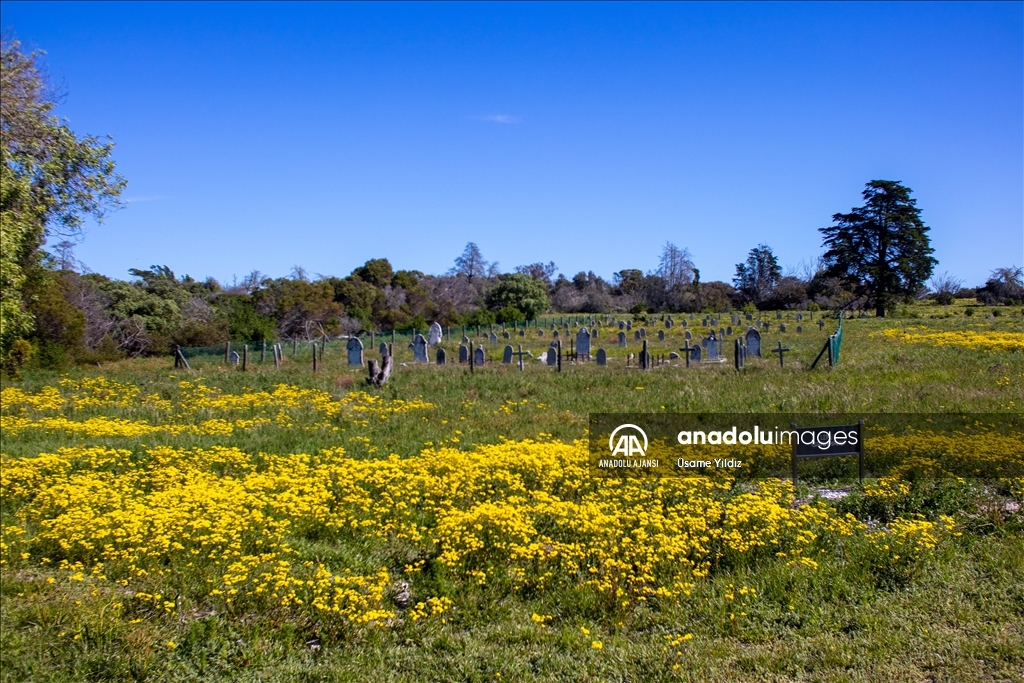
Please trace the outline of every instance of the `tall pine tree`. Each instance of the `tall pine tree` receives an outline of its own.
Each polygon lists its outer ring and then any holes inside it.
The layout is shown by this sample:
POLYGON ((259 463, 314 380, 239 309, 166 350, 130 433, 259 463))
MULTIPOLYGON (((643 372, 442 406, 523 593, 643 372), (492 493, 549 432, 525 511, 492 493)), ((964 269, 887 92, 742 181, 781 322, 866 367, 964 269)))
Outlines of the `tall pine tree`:
POLYGON ((897 181, 873 180, 863 190, 864 206, 853 208, 850 213, 838 213, 832 216, 834 225, 819 230, 824 236, 826 273, 830 276, 841 278, 857 294, 866 298, 868 305, 874 307, 878 316, 883 317, 896 300, 915 295, 931 275, 937 260, 933 258, 928 235, 929 229, 920 218, 920 212, 911 196, 911 190, 897 181))

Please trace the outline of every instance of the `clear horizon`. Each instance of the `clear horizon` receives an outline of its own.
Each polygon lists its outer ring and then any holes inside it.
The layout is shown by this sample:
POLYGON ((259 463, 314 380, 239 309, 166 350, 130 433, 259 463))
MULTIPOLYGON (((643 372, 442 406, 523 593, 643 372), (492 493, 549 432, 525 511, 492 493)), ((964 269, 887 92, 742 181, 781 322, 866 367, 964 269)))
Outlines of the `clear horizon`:
POLYGON ((78 135, 113 135, 118 171, 128 180, 127 207, 88 230, 75 255, 94 272, 125 279, 129 269, 166 265, 178 274, 230 283, 256 269, 271 277, 287 276, 296 264, 312 274, 345 276, 371 258, 387 258, 395 268, 445 273, 470 240, 505 272, 525 263, 554 261, 566 277, 589 270, 609 279, 620 269, 654 270, 666 241, 689 250, 704 280, 731 281, 736 267, 758 243, 768 244, 787 268, 810 263, 822 252, 820 233, 833 214, 861 204, 860 190, 872 179, 900 180, 914 191, 939 262, 937 269, 979 286, 993 268, 1024 264, 1024 12, 1022 3, 351 4, 301 3, 2 3, 3 29, 29 49, 43 49, 52 80, 67 93, 56 110, 78 135))

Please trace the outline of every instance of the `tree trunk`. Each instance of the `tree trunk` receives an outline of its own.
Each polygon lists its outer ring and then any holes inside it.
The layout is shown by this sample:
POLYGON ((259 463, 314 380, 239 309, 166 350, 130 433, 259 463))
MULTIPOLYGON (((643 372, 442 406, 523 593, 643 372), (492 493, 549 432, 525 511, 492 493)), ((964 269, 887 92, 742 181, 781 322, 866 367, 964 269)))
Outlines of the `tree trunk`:
POLYGON ((378 369, 377 361, 371 359, 368 363, 368 371, 369 375, 366 381, 372 386, 381 387, 388 381, 393 367, 392 354, 389 354, 383 357, 381 367, 378 369))

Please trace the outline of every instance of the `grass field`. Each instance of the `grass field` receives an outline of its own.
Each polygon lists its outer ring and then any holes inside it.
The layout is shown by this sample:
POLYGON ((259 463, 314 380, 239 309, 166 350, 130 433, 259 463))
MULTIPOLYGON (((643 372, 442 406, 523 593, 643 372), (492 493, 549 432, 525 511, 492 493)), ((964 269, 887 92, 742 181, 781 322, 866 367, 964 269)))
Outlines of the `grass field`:
MULTIPOLYGON (((775 318, 762 343, 765 353, 780 340, 790 349, 783 369, 775 356, 750 360, 740 373, 728 363, 686 368, 678 361, 643 372, 625 364, 639 343, 620 350, 606 326, 592 344, 609 352, 609 366, 563 364, 561 374, 532 360, 524 370, 498 362, 506 340, 486 346, 489 362, 471 373, 448 343, 448 366, 412 364, 412 351, 396 348, 398 366, 384 390, 367 389, 364 369, 346 367, 342 342, 330 344, 315 375, 309 348, 286 349, 281 369, 251 353, 248 373, 210 357, 191 358, 192 370, 174 370, 169 358, 136 359, 58 376, 41 372, 3 383, 2 554, 2 680, 483 681, 505 680, 698 681, 1024 681, 1024 480, 989 482, 928 478, 870 480, 839 501, 815 499, 815 489, 775 480, 741 484, 681 479, 626 481, 595 478, 587 470, 586 431, 590 412, 974 412, 1020 414, 1024 405, 1024 320, 1021 308, 974 308, 963 302, 954 306, 915 305, 892 319, 847 319, 840 365, 808 370, 836 320, 779 335, 775 318)), ((679 324, 657 340, 662 323, 646 323, 652 355, 667 354, 684 343, 679 324)), ((539 354, 551 341, 532 330, 510 341, 539 354)))

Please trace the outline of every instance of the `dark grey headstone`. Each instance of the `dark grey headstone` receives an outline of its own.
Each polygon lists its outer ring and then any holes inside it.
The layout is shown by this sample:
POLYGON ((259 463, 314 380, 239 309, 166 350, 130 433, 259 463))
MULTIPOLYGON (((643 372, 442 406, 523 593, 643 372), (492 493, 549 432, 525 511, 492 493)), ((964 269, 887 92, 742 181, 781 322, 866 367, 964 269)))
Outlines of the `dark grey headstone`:
POLYGON ((753 319, 753 318, 752 314, 748 313, 747 313, 745 317, 746 320, 748 321, 752 321, 753 319))
POLYGON ((626 330, 628 331, 632 331, 632 326, 633 328, 632 321, 627 321, 626 326, 626 330))
POLYGON ((605 349, 599 348, 596 355, 596 361, 598 366, 605 366, 607 362, 607 357, 605 349))
POLYGON ((781 333, 785 333, 787 330, 785 323, 780 323, 779 328, 779 329, 781 333))
POLYGON ((641 338, 641 334, 639 330, 635 330, 637 331, 634 331, 634 340, 635 340, 639 341, 641 338))
POLYGON ((618 343, 619 347, 627 347, 626 335, 624 331, 620 331, 618 334, 618 343))
POLYGON ((669 360, 677 360, 681 359, 681 356, 677 353, 673 351, 669 353, 669 360))
POLYGON ((446 365, 446 351, 442 348, 438 348, 436 352, 436 365, 446 365))
POLYGON ((798 333, 802 333, 802 326, 800 325, 798 325, 796 329, 797 334, 798 333))
POLYGON ((464 344, 460 344, 459 349, 459 363, 468 363, 469 359, 469 350, 464 344))
POLYGON ((520 337, 524 337, 525 335, 525 331, 524 329, 520 329, 519 332, 518 331, 520 337))
POLYGON ((708 360, 717 360, 719 356, 719 344, 718 340, 712 338, 708 340, 707 348, 708 360))
POLYGON ((386 342, 381 342, 379 346, 379 352, 382 358, 389 355, 389 348, 386 342))
POLYGON ((576 353, 580 355, 589 356, 591 347, 591 335, 586 327, 582 327, 577 333, 576 338, 576 353))
POLYGON ((475 352, 474 361, 475 365, 480 366, 484 365, 486 360, 485 350, 484 350, 483 346, 478 346, 475 352))
POLYGON ((664 330, 659 330, 658 333, 658 339, 663 342, 665 339, 665 334, 664 330))
POLYGON ((471 342, 470 341, 468 337, 469 336, 463 335, 461 342, 463 344, 468 344, 471 342))
POLYGON ((510 345, 506 345, 503 352, 502 364, 509 364, 512 362, 513 354, 513 347, 510 345))
POLYGON ((232 351, 230 355, 231 362, 235 365, 238 365, 240 361, 240 357, 238 353, 236 351, 232 351))
POLYGON ((538 329, 538 337, 543 337, 544 335, 544 330, 542 329, 538 329))
POLYGON ((502 334, 504 339, 510 339, 511 336, 509 332, 504 330, 502 334))
POLYGON ((685 328, 688 326, 687 320, 683 319, 681 322, 681 326, 685 328))
POLYGON ((757 330, 752 327, 746 332, 745 339, 748 354, 760 358, 761 356, 761 335, 757 330))
POLYGON ((802 322, 803 320, 803 314, 801 313, 797 313, 796 316, 796 321, 798 322, 802 322))
POLYGON ((347 358, 349 366, 363 366, 363 342, 357 337, 351 337, 347 343, 347 358))
POLYGON ((422 334, 417 334, 414 339, 412 345, 414 356, 414 361, 426 363, 429 362, 427 355, 428 344, 426 338, 424 338, 422 334))
POLYGON ((553 339, 557 339, 560 337, 560 333, 558 330, 554 330, 552 333, 552 335, 553 339))
POLYGON ((553 366, 557 365, 557 346, 552 345, 548 350, 546 358, 547 364, 549 366, 553 366))
POLYGON ((720 339, 725 337, 726 333, 726 332, 725 328, 719 328, 718 336, 720 339))
POLYGON ((684 334, 686 340, 692 340, 692 333, 688 330, 686 330, 684 334))
POLYGON ((691 357, 691 361, 701 362, 702 358, 702 346, 696 345, 691 348, 690 353, 691 357))
POLYGON ((726 328, 726 334, 730 336, 733 334, 733 329, 731 325, 726 328))
POLYGON ((492 332, 491 332, 489 336, 489 343, 494 344, 496 344, 498 340, 496 334, 492 332))
POLYGON ((647 333, 645 328, 640 328, 639 333, 640 331, 640 337, 642 338, 646 338, 647 333))
POLYGON ((624 321, 619 321, 618 326, 620 330, 624 330, 626 327, 626 325, 624 321))

